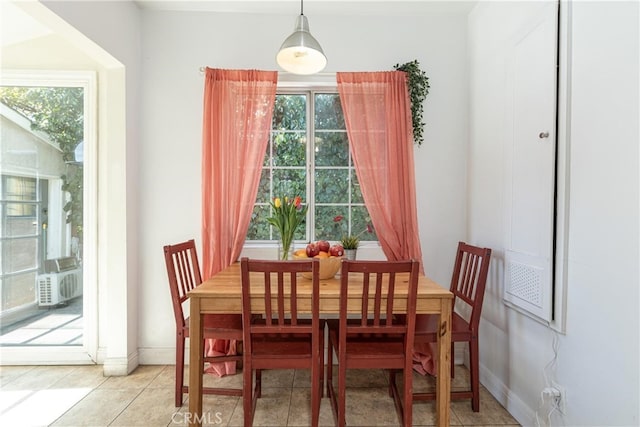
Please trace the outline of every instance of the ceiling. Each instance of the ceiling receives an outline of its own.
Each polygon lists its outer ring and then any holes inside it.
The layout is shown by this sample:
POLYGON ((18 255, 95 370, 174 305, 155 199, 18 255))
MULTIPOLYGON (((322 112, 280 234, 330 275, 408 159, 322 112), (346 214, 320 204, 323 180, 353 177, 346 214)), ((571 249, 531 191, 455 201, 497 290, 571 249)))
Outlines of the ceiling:
MULTIPOLYGON (((408 15, 412 16, 450 14, 467 14, 478 1, 456 0, 437 1, 433 0, 391 0, 308 0, 304 2, 305 15, 363 15, 396 16, 408 15)), ((297 0, 203 0, 199 1, 187 0, 137 0, 133 1, 143 10, 192 11, 228 13, 281 14, 298 15, 301 3, 297 0)), ((0 46, 8 46, 50 34, 51 30, 37 21, 11 1, 1 0, 0 5, 0 46)))
POLYGON ((0 1, 0 46, 8 46, 53 33, 50 29, 36 20, 12 2, 8 1, 0 1))
MULTIPOLYGON (((338 14, 347 15, 404 15, 467 14, 479 0, 345 0, 305 0, 304 5, 305 15, 334 15, 338 14)), ((301 4, 299 0, 207 0, 198 1, 188 0, 136 0, 135 2, 143 9, 166 10, 197 11, 268 14, 299 14, 301 4)))

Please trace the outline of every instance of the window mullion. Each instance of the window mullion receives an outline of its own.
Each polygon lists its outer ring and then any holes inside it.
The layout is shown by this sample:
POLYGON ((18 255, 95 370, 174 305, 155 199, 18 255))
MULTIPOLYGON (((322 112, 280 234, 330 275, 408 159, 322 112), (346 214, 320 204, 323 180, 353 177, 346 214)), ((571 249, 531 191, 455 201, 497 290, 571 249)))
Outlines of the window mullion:
POLYGON ((307 160, 306 164, 307 170, 307 186, 308 192, 307 197, 307 201, 309 205, 307 230, 306 234, 308 242, 315 239, 315 215, 316 209, 315 186, 315 113, 315 92, 309 90, 306 94, 307 98, 307 116, 306 125, 307 147, 307 160))

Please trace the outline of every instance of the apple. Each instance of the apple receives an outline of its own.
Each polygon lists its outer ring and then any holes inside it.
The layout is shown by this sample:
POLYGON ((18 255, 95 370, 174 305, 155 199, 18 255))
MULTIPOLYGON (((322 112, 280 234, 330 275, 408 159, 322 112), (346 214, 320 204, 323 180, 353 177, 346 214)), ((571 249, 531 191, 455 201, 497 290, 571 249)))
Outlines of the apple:
POLYGON ((330 247, 330 243, 328 241, 324 240, 321 240, 317 242, 317 245, 320 251, 327 252, 329 252, 330 247))
POLYGON ((329 250, 330 255, 333 256, 337 257, 345 255, 344 254, 344 250, 343 246, 339 244, 334 244, 336 245, 331 246, 329 250))
POLYGON ((308 257, 314 257, 314 256, 318 255, 319 251, 318 246, 316 243, 309 243, 306 247, 306 253, 308 257))

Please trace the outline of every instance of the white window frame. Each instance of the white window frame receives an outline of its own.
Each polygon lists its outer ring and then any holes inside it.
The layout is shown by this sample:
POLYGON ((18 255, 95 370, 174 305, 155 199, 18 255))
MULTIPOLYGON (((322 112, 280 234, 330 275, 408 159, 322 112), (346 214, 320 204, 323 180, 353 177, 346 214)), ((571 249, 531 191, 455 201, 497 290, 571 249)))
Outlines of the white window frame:
MULTIPOLYGON (((276 93, 287 93, 305 92, 318 93, 338 93, 338 90, 334 73, 322 73, 318 75, 311 76, 303 76, 311 80, 305 80, 301 77, 292 75, 287 73, 280 73, 276 93)), ((273 258, 278 256, 278 248, 277 241, 246 241, 240 256, 273 258)), ((358 248, 358 259, 383 260, 387 260, 378 241, 362 241, 358 248)), ((313 185, 313 176, 310 176, 309 171, 313 172, 315 167, 312 163, 311 168, 307 161, 307 188, 313 185)), ((311 151, 311 145, 307 145, 307 151, 308 160, 313 158, 311 151)), ((311 107, 307 104, 307 117, 313 117, 311 107)), ((309 215, 314 216, 314 211, 310 206, 309 215)), ((301 244, 299 240, 292 244, 297 247, 301 244)), ((309 127, 307 127, 307 137, 309 140, 309 127)), ((311 224, 315 224, 312 218, 311 224)), ((313 187, 311 191, 313 195, 313 187)), ((307 239, 309 235, 307 232, 307 239)))

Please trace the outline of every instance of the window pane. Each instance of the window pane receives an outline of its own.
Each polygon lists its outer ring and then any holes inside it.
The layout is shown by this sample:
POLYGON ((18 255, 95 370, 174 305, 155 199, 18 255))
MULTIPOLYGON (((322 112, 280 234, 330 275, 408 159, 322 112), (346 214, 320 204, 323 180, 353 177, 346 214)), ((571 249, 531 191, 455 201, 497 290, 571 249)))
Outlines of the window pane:
POLYGON ((3 262, 2 270, 4 274, 16 272, 29 269, 33 269, 38 267, 37 257, 38 253, 38 239, 35 237, 31 238, 15 239, 6 240, 2 246, 3 254, 2 258, 3 262))
POLYGON ((261 178, 259 184, 256 200, 256 203, 268 203, 270 200, 270 169, 263 169, 261 173, 261 178))
MULTIPOLYGON (((1 229, 2 237, 7 237, 37 235, 38 231, 38 224, 35 212, 36 207, 33 205, 33 214, 30 216, 7 216, 5 219, 5 226, 1 229)), ((7 204, 7 211, 10 211, 9 207, 13 204, 7 204)))
POLYGON ((298 95, 284 94, 276 95, 273 117, 273 129, 282 130, 306 130, 306 96, 303 94, 298 95))
POLYGON ((345 219, 339 222, 335 222, 334 219, 337 216, 347 217, 348 209, 346 206, 317 206, 315 210, 315 224, 316 228, 315 235, 311 240, 318 240, 322 239, 334 241, 339 241, 342 236, 346 233, 346 224, 345 219))
POLYGON ((259 206, 254 206, 249 227, 247 234, 247 240, 270 240, 270 226, 266 219, 270 214, 270 205, 257 205, 259 206))
POLYGON ((351 169, 352 186, 351 189, 351 199, 352 203, 360 203, 364 204, 364 200, 361 191, 360 185, 355 172, 355 169, 351 169))
POLYGON ((330 130, 341 129, 346 129, 338 92, 329 94, 315 94, 315 115, 314 119, 316 129, 323 130, 332 129, 330 130))
POLYGON ((306 169, 277 169, 273 171, 273 196, 275 197, 279 196, 294 197, 299 195, 304 199, 306 199, 306 169))
POLYGON ((6 208, 6 212, 8 217, 30 217, 35 218, 37 210, 37 203, 7 203, 6 208))
POLYGON ((35 285, 36 281, 36 272, 31 272, 3 278, 0 283, 2 290, 2 311, 22 306, 23 305, 33 303, 36 299, 35 285))
POLYGON ((6 200, 15 201, 36 201, 36 178, 33 178, 10 176, 5 176, 5 196, 6 200))
POLYGON ((306 163, 306 136, 304 132, 279 132, 274 134, 273 141, 273 166, 300 166, 304 167, 306 163))
POLYGON ((368 241, 377 240, 377 235, 371 225, 371 221, 366 206, 353 206, 351 209, 351 234, 358 236, 361 241, 368 241))
POLYGON ((326 131, 322 132, 316 132, 315 139, 315 160, 316 166, 349 166, 349 146, 347 134, 343 131, 337 132, 333 131, 331 132, 326 131))
POLYGON ((315 171, 315 199, 316 203, 348 203, 347 197, 349 190, 348 169, 320 169, 315 171))

